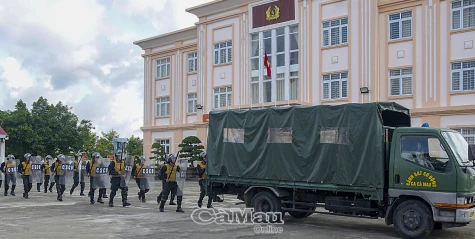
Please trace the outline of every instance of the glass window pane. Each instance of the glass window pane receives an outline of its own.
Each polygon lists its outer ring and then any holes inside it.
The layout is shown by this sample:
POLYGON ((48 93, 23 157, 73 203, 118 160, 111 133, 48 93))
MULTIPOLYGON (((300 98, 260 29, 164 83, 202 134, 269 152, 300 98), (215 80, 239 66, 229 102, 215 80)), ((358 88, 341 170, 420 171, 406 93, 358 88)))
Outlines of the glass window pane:
POLYGON ((452 29, 459 29, 460 27, 460 10, 456 10, 458 11, 453 11, 452 14, 452 29))
POLYGON ((257 41, 252 41, 251 44, 251 57, 259 56, 259 42, 257 41))
POLYGON ((271 82, 272 81, 268 81, 263 83, 264 90, 263 94, 264 100, 264 102, 271 102, 272 87, 271 82))
POLYGON ((329 32, 328 30, 324 30, 323 33, 323 46, 328 46, 329 44, 329 32))
POLYGON ((229 93, 227 95, 227 106, 232 106, 232 95, 233 94, 229 93))
POLYGON ((331 45, 335 45, 340 43, 340 28, 332 28, 331 31, 331 45))
POLYGON ((298 100, 298 78, 291 78, 290 81, 290 100, 298 100))
POLYGON ((285 48, 285 40, 284 36, 280 36, 276 38, 277 42, 277 52, 284 52, 285 48))
POLYGON ((290 50, 297 50, 298 48, 298 33, 293 33, 295 34, 290 34, 289 39, 290 37, 290 50))
POLYGON ((342 27, 342 43, 347 43, 348 41, 348 33, 346 25, 345 27, 342 27))
POLYGON ((257 58, 253 58, 255 59, 251 59, 251 70, 259 70, 259 59, 257 58))
POLYGON ((268 39, 264 39, 265 52, 266 52, 268 56, 272 51, 271 40, 270 38, 268 39))
POLYGON ((460 90, 460 76, 459 72, 452 72, 452 90, 456 91, 460 90))
POLYGON ((390 24, 390 39, 398 39, 400 37, 399 34, 399 22, 394 22, 390 24))
POLYGON ((340 97, 345 98, 347 97, 347 90, 348 92, 347 87, 347 81, 342 81, 342 96, 340 97))
POLYGON ((331 82, 331 98, 333 99, 340 98, 340 82, 338 81, 333 81, 335 82, 331 82))
POLYGON ((412 35, 412 29, 411 31, 412 25, 411 20, 405 20, 403 21, 402 22, 402 37, 411 37, 412 35))
POLYGON ((264 32, 263 33, 263 38, 270 38, 272 34, 271 35, 271 31, 266 31, 264 32))
POLYGON ((277 36, 282 35, 286 34, 285 33, 285 29, 283 27, 281 28, 276 29, 276 34, 277 36))
POLYGON ((220 64, 225 63, 226 63, 226 49, 220 49, 220 57, 219 62, 220 64))
POLYGON ((215 97, 214 102, 215 108, 219 108, 219 94, 215 94, 215 97))
POLYGON ((232 48, 228 48, 227 51, 227 62, 232 62, 232 48))
POLYGON ((277 67, 284 66, 285 66, 285 55, 283 52, 282 54, 278 54, 277 57, 277 67))
POLYGON ((413 94, 412 93, 412 78, 408 77, 404 77, 406 78, 402 78, 402 94, 407 95, 413 94))
POLYGON ((256 34, 252 34, 251 37, 252 40, 258 40, 259 39, 259 35, 257 32, 256 34))
POLYGON ((323 85, 323 89, 324 99, 329 99, 329 83, 324 83, 323 85))
POLYGON ((390 80, 391 92, 390 92, 392 96, 395 96, 400 95, 400 87, 399 78, 395 78, 390 80))
POLYGON ((291 52, 290 55, 290 65, 295 65, 299 63, 299 53, 298 51, 296 52, 291 52))
POLYGON ((226 105, 226 94, 220 94, 219 99, 220 103, 220 107, 225 107, 226 105))
MULTIPOLYGON (((251 86, 251 102, 254 104, 259 103, 259 84, 257 83, 252 83, 251 86)), ((258 81, 258 77, 254 77, 257 78, 257 82, 258 81)), ((255 80, 254 78, 253 80, 255 80)))

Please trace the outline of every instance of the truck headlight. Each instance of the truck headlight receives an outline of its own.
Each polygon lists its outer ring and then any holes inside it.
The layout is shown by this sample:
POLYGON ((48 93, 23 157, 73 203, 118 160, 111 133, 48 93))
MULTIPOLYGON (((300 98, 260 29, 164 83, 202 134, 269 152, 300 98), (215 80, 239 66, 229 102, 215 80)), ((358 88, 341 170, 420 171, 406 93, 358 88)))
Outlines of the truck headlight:
POLYGON ((468 204, 467 202, 467 198, 465 197, 458 197, 457 200, 457 205, 463 205, 468 204))

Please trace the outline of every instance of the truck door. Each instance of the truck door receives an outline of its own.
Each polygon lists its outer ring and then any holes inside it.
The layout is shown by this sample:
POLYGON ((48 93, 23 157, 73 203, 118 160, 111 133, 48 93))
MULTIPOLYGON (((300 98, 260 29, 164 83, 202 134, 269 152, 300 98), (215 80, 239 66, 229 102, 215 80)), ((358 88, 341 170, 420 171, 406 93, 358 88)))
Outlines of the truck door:
POLYGON ((435 203, 438 200, 433 198, 439 196, 443 195, 435 192, 445 192, 444 196, 455 197, 450 199, 455 200, 456 194, 456 172, 453 160, 450 160, 444 146, 441 142, 436 134, 432 135, 409 134, 399 133, 392 152, 392 167, 390 167, 390 174, 392 178, 389 183, 390 191, 403 194, 408 195, 419 195, 424 197, 435 203), (404 190, 404 193, 399 191, 404 190))

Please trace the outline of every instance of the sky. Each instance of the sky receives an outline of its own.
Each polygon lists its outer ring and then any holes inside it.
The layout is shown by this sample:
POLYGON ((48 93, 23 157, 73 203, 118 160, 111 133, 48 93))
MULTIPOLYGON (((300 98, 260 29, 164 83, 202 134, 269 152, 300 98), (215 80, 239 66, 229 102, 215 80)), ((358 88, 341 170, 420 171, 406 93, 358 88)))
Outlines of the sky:
POLYGON ((13 110, 17 101, 21 99, 30 107, 41 95, 54 105, 60 101, 72 107, 72 111, 81 119, 92 120, 96 133, 107 132, 114 128, 122 137, 138 136, 142 139, 143 113, 143 51, 132 42, 191 26, 198 20, 194 14, 186 13, 184 9, 212 1, 210 0, 82 0, 78 1, 48 0, 35 1, 27 0, 0 0, 0 110, 13 110))

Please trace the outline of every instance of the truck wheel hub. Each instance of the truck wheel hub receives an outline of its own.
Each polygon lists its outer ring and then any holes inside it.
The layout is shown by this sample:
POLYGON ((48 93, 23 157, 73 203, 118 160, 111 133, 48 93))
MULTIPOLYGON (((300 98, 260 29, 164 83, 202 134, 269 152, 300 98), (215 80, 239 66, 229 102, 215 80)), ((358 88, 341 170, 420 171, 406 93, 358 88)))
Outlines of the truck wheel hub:
POLYGON ((422 218, 419 212, 415 211, 406 211, 403 215, 403 220, 404 226, 410 229, 415 229, 419 227, 420 227, 422 218))

